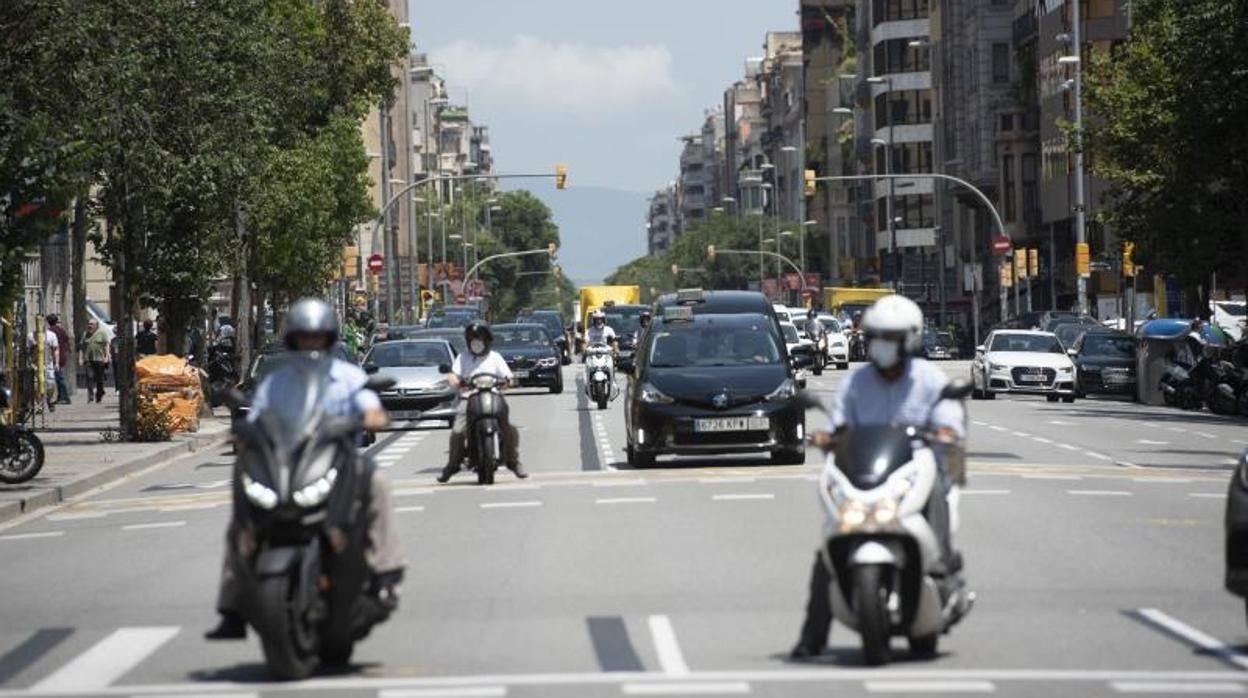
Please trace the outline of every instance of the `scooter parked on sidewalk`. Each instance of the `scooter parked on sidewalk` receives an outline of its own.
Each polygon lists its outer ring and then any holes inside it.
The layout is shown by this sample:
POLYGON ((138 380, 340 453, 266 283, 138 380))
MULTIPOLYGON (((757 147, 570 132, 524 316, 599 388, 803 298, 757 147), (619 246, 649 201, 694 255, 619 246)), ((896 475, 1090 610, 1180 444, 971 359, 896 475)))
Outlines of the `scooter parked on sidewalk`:
MULTIPOLYGON (((831 578, 829 593, 833 617, 860 633, 865 663, 878 666, 891 659, 891 637, 907 636, 912 653, 931 656, 936 652, 939 636, 957 622, 964 591, 951 592, 934 573, 942 557, 938 535, 923 514, 932 496, 940 491, 938 480, 942 476, 933 447, 936 436, 913 427, 877 426, 848 429, 837 434, 837 447, 828 454, 820 481, 820 498, 825 511, 824 542, 820 554, 831 578)), ((963 400, 971 391, 970 383, 960 381, 949 384, 941 394, 941 400, 963 400)), ((947 497, 951 534, 956 531, 959 487, 953 484, 947 497)), ((960 446, 955 444, 949 460, 955 483, 960 479, 960 446)), ((819 400, 808 397, 808 406, 827 410, 819 400)), ((963 612, 973 598, 966 597, 963 612)))
POLYGON ((12 392, 7 388, 0 388, 0 484, 19 484, 29 481, 39 473, 45 463, 45 452, 42 442, 36 434, 24 425, 17 423, 11 423, 7 416, 12 400, 12 392))
MULTIPOLYGON (((242 445, 232 482, 235 527, 228 542, 235 549, 227 557, 239 586, 240 613, 260 637, 266 664, 275 677, 288 680, 306 678, 318 664, 343 665, 349 661, 356 642, 367 636, 374 625, 386 619, 389 611, 372 602, 365 591, 371 575, 365 555, 368 524, 362 502, 368 502, 372 463, 356 453, 361 426, 358 418, 326 415, 321 406, 332 359, 324 356, 289 359, 290 378, 274 391, 272 404, 254 421, 236 420, 232 430, 242 445)), ((365 388, 379 391, 393 385, 393 379, 371 378, 365 388)), ((246 399, 235 389, 225 393, 231 408, 241 407, 246 399)))

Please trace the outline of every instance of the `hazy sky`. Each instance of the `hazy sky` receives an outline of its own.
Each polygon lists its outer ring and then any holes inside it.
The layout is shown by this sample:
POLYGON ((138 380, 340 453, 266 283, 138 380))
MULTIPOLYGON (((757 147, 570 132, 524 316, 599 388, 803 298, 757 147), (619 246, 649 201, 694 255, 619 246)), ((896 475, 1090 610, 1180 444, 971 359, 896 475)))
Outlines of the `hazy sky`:
POLYGON ((453 101, 469 100, 473 121, 489 125, 498 171, 549 170, 556 161, 568 164, 572 183, 637 191, 652 191, 676 176, 679 136, 700 126, 704 110, 722 102, 723 88, 742 76, 745 58, 759 55, 766 30, 797 30, 796 0, 505 0, 410 0, 414 41, 447 80, 453 101))

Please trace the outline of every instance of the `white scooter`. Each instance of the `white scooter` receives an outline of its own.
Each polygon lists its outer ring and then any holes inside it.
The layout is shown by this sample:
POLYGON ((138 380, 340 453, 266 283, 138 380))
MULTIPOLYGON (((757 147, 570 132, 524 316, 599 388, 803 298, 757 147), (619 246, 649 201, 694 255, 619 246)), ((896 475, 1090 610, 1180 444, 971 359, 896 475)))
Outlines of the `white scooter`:
MULTIPOLYGON (((934 656, 939 638, 968 610, 974 596, 960 591, 945 599, 932 570, 942 558, 938 538, 923 513, 939 478, 938 463, 930 443, 935 437, 912 427, 858 427, 838 433, 835 451, 828 454, 820 480, 820 498, 826 514, 820 555, 832 581, 828 590, 833 617, 860 633, 866 664, 877 665, 889 662, 891 637, 906 636, 913 654, 934 656)), ((963 400, 970 391, 969 383, 958 381, 947 386, 940 399, 963 400)), ((956 531, 959 488, 954 484, 947 496, 951 534, 956 531)), ((948 462, 955 482, 962 481, 961 445, 954 445, 948 462)), ((807 398, 809 406, 827 409, 814 398, 807 398)))
POLYGON ((599 410, 606 409, 608 402, 614 399, 618 391, 614 382, 614 355, 610 346, 604 345, 591 345, 585 349, 586 377, 586 392, 590 399, 596 403, 599 410))

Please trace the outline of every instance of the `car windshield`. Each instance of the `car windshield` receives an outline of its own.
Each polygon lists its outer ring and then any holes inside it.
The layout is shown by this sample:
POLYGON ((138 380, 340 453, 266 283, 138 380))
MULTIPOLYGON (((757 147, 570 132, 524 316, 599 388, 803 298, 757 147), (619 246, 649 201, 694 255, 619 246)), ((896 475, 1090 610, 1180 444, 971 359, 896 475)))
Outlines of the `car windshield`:
POLYGON ((630 335, 637 331, 640 327, 640 314, 628 316, 613 314, 606 314, 606 324, 611 327, 617 336, 630 335))
POLYGON ((786 343, 791 344, 795 344, 799 342, 799 335, 795 326, 791 324, 782 323, 781 328, 783 332, 786 343))
POLYGON ((507 348, 546 347, 551 345, 551 341, 545 329, 538 325, 532 324, 530 325, 501 325, 493 327, 493 333, 496 347, 507 348))
POLYGON ((1243 304, 1225 303, 1218 303, 1217 306, 1220 310, 1230 315, 1238 317, 1245 317, 1248 306, 1243 304))
POLYGON ((1064 346, 1068 347, 1072 346, 1079 337, 1087 331, 1087 327, 1080 324, 1072 324, 1068 323, 1059 325, 1053 330, 1059 340, 1064 346))
POLYGON ((1062 347, 1056 336, 1043 334, 1003 334, 995 335, 989 350, 993 352, 1025 352, 1048 353, 1063 353, 1062 347))
POLYGON ((770 329, 774 327, 771 320, 762 315, 716 315, 697 315, 692 322, 666 322, 651 328, 649 335, 649 366, 653 368, 679 368, 683 367, 768 365, 780 363, 782 354, 778 344, 778 338, 770 329))
POLYGON ((479 317, 478 314, 465 311, 449 312, 435 313, 429 318, 428 327, 431 328, 454 327, 464 327, 479 317))
POLYGON ((558 316, 550 314, 532 314, 534 315, 523 316, 517 319, 519 322, 539 324, 546 328, 547 332, 553 336, 562 334, 564 330, 561 319, 558 316))
POLYGON ((445 344, 441 342, 431 341, 396 341, 376 345, 368 356, 365 363, 383 367, 433 367, 451 363, 452 358, 445 344))
POLYGON ((841 330, 840 322, 834 318, 826 317, 819 317, 818 320, 823 326, 826 331, 832 333, 839 333, 841 330))
POLYGON ((1136 353, 1136 346, 1134 338, 1127 336, 1105 335, 1093 335, 1085 336, 1081 349, 1081 354, 1089 356, 1100 356, 1118 358, 1133 358, 1136 353))
POLYGON ((251 376, 256 384, 273 373, 276 368, 281 364, 286 355, 286 351, 273 351, 263 353, 258 356, 252 368, 251 376))

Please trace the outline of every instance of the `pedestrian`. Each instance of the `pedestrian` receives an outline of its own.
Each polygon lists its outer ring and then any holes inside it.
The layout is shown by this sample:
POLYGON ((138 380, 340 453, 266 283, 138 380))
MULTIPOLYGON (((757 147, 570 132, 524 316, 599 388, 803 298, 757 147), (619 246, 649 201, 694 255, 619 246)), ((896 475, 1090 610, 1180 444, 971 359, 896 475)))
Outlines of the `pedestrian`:
POLYGON ((202 365, 204 360, 205 341, 200 321, 198 319, 192 322, 186 337, 187 354, 191 362, 196 365, 202 365))
POLYGON ((57 358, 57 366, 55 374, 55 378, 58 395, 58 403, 63 404, 71 404, 70 393, 65 377, 65 372, 69 364, 69 360, 72 343, 68 333, 59 322, 59 317, 55 314, 49 314, 46 319, 48 327, 56 336, 58 345, 57 358))
POLYGON ((81 345, 84 357, 88 367, 89 375, 87 395, 89 401, 102 402, 105 391, 104 387, 106 371, 112 359, 111 344, 107 331, 103 329, 95 318, 88 321, 81 345))
MULTIPOLYGON (((43 372, 44 378, 43 395, 46 401, 49 412, 54 412, 57 401, 58 384, 57 379, 57 373, 59 345, 57 336, 50 327, 45 327, 43 335, 44 350, 43 363, 37 368, 43 372)), ((36 341, 33 332, 26 337, 33 352, 36 348, 36 341)))
POLYGON ((140 359, 145 356, 153 355, 157 353, 157 334, 153 329, 154 324, 152 320, 148 319, 142 322, 143 329, 138 332, 135 337, 137 353, 140 359))

